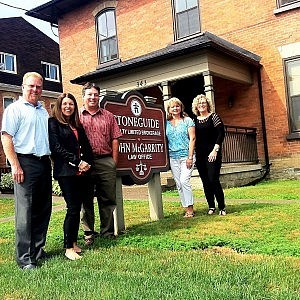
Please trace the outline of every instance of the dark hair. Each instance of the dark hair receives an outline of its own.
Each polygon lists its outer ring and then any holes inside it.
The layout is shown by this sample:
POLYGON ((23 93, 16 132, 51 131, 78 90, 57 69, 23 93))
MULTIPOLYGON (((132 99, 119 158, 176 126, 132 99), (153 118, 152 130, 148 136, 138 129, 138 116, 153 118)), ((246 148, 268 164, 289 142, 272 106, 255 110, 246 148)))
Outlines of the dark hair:
POLYGON ((87 82, 83 87, 82 92, 82 96, 85 96, 85 91, 88 89, 95 88, 98 92, 100 95, 100 87, 95 84, 96 83, 87 82))
POLYGON ((75 98, 72 94, 68 93, 62 93, 58 98, 52 110, 52 116, 60 122, 60 123, 65 124, 69 124, 74 127, 76 128, 81 127, 81 124, 79 118, 78 104, 75 98), (68 98, 74 101, 74 112, 67 121, 65 117, 62 112, 61 106, 64 98, 68 98))

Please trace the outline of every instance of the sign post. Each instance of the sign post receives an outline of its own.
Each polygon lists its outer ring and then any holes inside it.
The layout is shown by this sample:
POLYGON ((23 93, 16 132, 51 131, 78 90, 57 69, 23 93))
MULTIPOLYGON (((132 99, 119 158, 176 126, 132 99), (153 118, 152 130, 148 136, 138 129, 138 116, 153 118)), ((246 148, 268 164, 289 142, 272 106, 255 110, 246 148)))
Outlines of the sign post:
MULTIPOLYGON (((141 94, 135 91, 131 91, 123 94, 111 95, 104 95, 100 103, 101 107, 113 113, 120 128, 123 135, 119 140, 119 155, 117 169, 117 174, 131 184, 144 184, 148 183, 150 212, 150 217, 155 220, 163 218, 163 214, 161 190, 160 172, 169 170, 168 155, 165 133, 165 114, 161 106, 151 102, 147 102, 141 94)), ((121 226, 117 226, 119 231, 124 230, 124 221, 122 221, 122 215, 124 220, 123 204, 117 202, 117 209, 116 216, 121 226)), ((116 200, 123 202, 123 197, 119 195, 116 200)), ((116 189, 120 192, 120 187, 116 189)))

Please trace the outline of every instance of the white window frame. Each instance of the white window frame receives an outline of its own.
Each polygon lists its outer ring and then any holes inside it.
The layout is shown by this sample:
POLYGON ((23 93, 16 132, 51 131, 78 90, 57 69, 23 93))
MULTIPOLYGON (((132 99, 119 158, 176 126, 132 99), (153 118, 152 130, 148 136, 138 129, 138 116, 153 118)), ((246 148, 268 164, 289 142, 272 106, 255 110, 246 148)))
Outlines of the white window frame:
POLYGON ((300 118, 300 108, 298 112, 293 108, 297 107, 297 103, 300 97, 300 79, 295 73, 294 75, 289 73, 289 69, 288 64, 296 62, 300 67, 300 56, 292 57, 284 60, 285 79, 287 104, 289 123, 289 129, 290 135, 286 138, 291 139, 296 138, 300 138, 300 124, 299 126, 300 118), (297 116, 298 113, 298 118, 297 116))
POLYGON ((60 82, 60 78, 59 67, 58 65, 42 61, 41 61, 43 73, 45 80, 56 82, 60 82), (48 76, 50 74, 51 76, 51 68, 55 68, 56 70, 57 78, 52 78, 48 76), (46 66, 47 70, 46 74, 44 71, 44 66, 46 66))
POLYGON ((118 42, 117 34, 116 19, 115 8, 111 8, 104 10, 97 14, 95 19, 96 23, 97 32, 98 52, 98 58, 99 64, 105 63, 119 59, 119 55, 118 42), (105 18, 105 32, 102 36, 100 33, 99 23, 101 17, 105 18), (109 22, 108 14, 113 14, 114 24, 110 23, 109 22), (113 51, 115 48, 115 52, 113 51), (108 26, 111 25, 111 27, 108 26))
POLYGON ((277 7, 280 8, 296 4, 296 3, 300 3, 300 1, 298 0, 277 0, 277 7))
POLYGON ((0 52, 0 71, 10 73, 16 74, 17 73, 16 56, 16 55, 8 53, 2 52, 0 52), (7 69, 6 58, 9 57, 13 58, 13 65, 14 69, 12 70, 7 69))
POLYGON ((5 96, 3 98, 3 112, 7 106, 11 104, 10 102, 6 107, 5 102, 7 100, 12 100, 12 103, 16 101, 17 100, 13 97, 5 96))
POLYGON ((196 2, 197 2, 196 6, 187 6, 190 4, 188 0, 172 0, 174 24, 175 35, 175 39, 178 40, 183 39, 201 32, 200 16, 199 5, 199 0, 195 1, 196 2), (196 23, 190 21, 192 21, 192 14, 197 11, 198 20, 196 20, 200 23, 196 24, 196 25, 197 29, 196 30, 191 27, 196 23), (184 25, 188 28, 189 33, 182 33, 180 32, 180 28, 183 24, 184 25), (183 6, 186 6, 185 9, 177 7, 177 3, 184 4, 183 6), (187 19, 183 19, 185 15, 186 17, 187 15, 187 19))

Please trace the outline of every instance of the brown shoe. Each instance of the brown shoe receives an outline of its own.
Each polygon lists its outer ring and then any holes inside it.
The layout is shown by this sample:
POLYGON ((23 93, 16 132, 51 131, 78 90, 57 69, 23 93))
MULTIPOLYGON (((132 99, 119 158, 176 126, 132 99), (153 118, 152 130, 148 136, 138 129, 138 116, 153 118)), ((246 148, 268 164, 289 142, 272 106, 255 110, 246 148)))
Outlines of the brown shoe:
POLYGON ((94 242, 94 235, 92 234, 90 235, 84 235, 84 239, 85 245, 89 246, 93 244, 94 242))

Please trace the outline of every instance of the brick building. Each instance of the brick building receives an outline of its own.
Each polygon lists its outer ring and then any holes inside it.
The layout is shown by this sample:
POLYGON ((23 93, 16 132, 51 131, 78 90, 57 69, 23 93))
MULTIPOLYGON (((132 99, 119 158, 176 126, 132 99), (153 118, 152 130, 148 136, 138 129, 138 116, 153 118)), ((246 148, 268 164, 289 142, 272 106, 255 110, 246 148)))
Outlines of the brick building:
MULTIPOLYGON (((230 130, 237 132, 241 129, 246 139, 252 129, 255 134, 258 160, 262 167, 262 172, 269 173, 273 177, 295 178, 300 177, 300 0, 245 0, 241 2, 230 0, 217 1, 201 0, 97 0, 90 1, 68 0, 53 0, 30 11, 29 15, 57 24, 59 28, 62 75, 64 89, 73 92, 80 99, 81 85, 88 81, 99 83, 104 93, 108 90, 122 92, 130 90, 138 90, 144 95, 157 98, 157 102, 162 103, 171 96, 177 96, 184 102, 187 112, 191 114, 191 101, 198 93, 205 93, 214 101, 216 110, 230 130)), ((230 149, 231 153, 238 152, 241 145, 235 142, 230 149)), ((242 159, 230 160, 226 162, 238 162, 242 159)))
MULTIPOLYGON (((3 111, 9 104, 18 99, 22 92, 21 88, 23 75, 27 72, 32 71, 38 72, 44 76, 44 89, 42 95, 42 103, 49 112, 52 103, 53 104, 62 90, 59 47, 57 43, 21 17, 15 17, 13 18, 6 18, 0 19, 0 97, 2 104, 0 107, 0 122, 2 122, 3 111)), ((2 145, 0 142, 0 168, 4 168, 8 165, 3 150, 2 145)))

